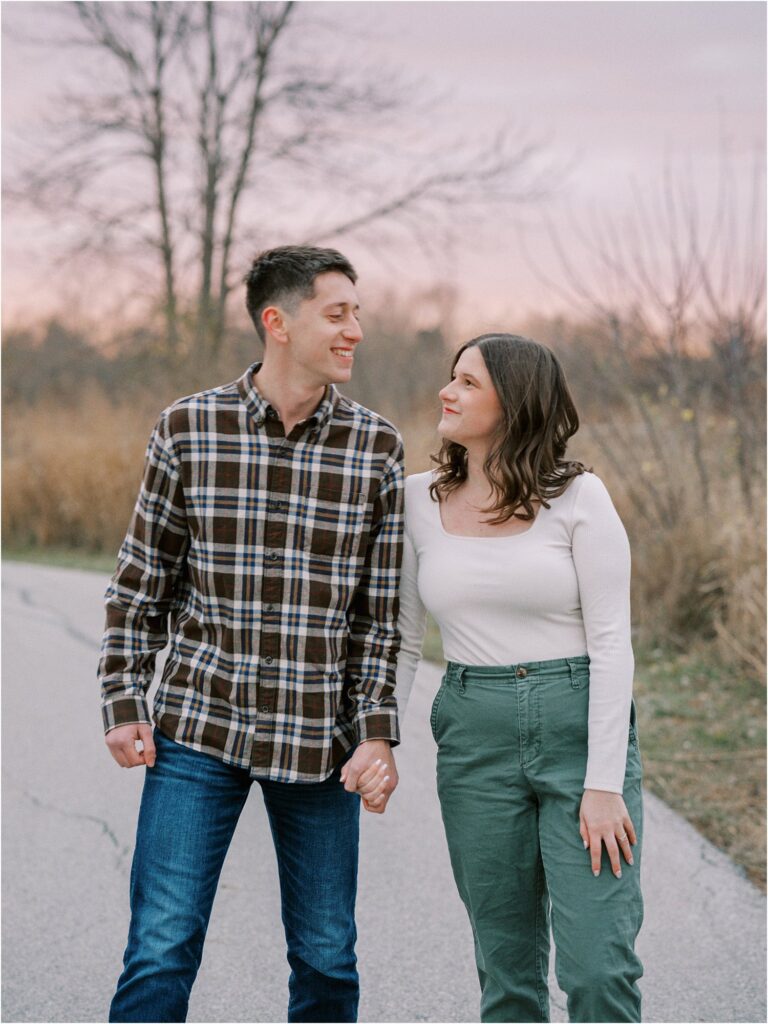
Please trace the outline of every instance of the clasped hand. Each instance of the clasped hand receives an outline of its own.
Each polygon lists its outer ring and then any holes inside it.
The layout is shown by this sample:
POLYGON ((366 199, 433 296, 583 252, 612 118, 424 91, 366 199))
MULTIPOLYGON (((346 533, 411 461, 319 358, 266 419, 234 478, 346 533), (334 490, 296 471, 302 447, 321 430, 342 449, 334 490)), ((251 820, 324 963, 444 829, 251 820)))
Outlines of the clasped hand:
POLYGON ((359 745, 350 759, 343 767, 341 773, 341 781, 348 792, 356 792, 360 794, 365 809, 372 813, 383 814, 391 795, 398 783, 398 775, 392 750, 387 740, 367 740, 359 745))

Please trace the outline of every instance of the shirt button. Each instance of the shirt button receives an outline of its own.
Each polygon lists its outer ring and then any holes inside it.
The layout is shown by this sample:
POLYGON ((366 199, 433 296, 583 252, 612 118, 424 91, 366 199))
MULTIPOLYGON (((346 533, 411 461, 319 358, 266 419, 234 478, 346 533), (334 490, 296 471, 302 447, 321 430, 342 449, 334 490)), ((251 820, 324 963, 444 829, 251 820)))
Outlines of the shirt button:
POLYGON ((271 613, 275 611, 275 605, 271 604, 267 604, 265 607, 266 612, 271 613))
POLYGON ((268 559, 271 561, 274 561, 278 559, 278 553, 275 551, 270 551, 268 555, 268 559))
POLYGON ((264 704, 260 706, 259 711, 264 714, 268 714, 270 711, 270 706, 266 704, 264 704))
POLYGON ((270 665, 273 663, 273 659, 270 655, 264 658, 264 660, 265 664, 270 665))
POLYGON ((517 669, 516 674, 518 678, 525 678, 528 674, 526 669, 523 666, 517 669))

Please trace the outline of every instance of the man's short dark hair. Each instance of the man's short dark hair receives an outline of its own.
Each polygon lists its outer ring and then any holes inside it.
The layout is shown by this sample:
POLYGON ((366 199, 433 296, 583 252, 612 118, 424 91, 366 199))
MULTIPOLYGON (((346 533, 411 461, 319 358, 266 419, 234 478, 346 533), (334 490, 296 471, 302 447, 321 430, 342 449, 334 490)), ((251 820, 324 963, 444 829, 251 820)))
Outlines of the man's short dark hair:
POLYGON ((247 286, 246 307, 261 340, 265 342, 265 333, 261 318, 262 311, 269 305, 280 304, 289 312, 293 313, 301 301, 315 297, 314 282, 318 275, 329 272, 338 272, 346 275, 354 285, 357 280, 357 274, 350 262, 341 253, 334 249, 305 246, 283 246, 261 252, 253 261, 250 269, 244 280, 247 286))

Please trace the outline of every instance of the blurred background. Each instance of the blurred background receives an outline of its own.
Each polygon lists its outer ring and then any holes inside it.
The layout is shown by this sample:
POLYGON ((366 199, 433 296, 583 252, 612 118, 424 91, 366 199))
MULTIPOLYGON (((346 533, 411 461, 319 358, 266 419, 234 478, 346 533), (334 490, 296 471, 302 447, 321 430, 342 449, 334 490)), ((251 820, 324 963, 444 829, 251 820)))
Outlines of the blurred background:
MULTIPOLYGON (((765 888, 765 137, 765 6, 760 3, 481 3, 13 3, 3 5, 3 557, 111 572, 136 496, 147 438, 160 410, 177 397, 236 378, 261 352, 245 310, 242 278, 254 253, 275 244, 314 243, 339 247, 359 269, 365 338, 348 394, 393 419, 405 437, 409 473, 427 469, 452 352, 467 338, 492 329, 525 334, 552 347, 565 365, 583 422, 571 449, 605 480, 630 534, 640 730, 648 786, 735 859, 755 883, 765 888)), ((427 654, 441 658, 433 630, 427 654)))

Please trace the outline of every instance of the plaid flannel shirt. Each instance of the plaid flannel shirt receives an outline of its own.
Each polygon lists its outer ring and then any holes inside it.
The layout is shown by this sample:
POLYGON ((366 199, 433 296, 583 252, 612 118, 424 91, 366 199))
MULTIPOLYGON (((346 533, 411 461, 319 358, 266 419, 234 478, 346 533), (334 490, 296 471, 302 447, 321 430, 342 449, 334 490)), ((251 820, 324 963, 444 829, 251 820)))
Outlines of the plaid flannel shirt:
POLYGON ((394 681, 399 638, 396 627, 402 540, 402 441, 392 424, 329 387, 316 412, 285 436, 280 419, 253 384, 256 363, 236 382, 180 400, 162 413, 149 442, 142 487, 106 598, 107 618, 99 670, 105 731, 129 723, 150 723, 145 695, 152 681, 156 654, 170 641, 169 654, 154 703, 155 722, 166 736, 264 778, 288 782, 322 781, 351 747, 365 739, 399 740, 394 681))

